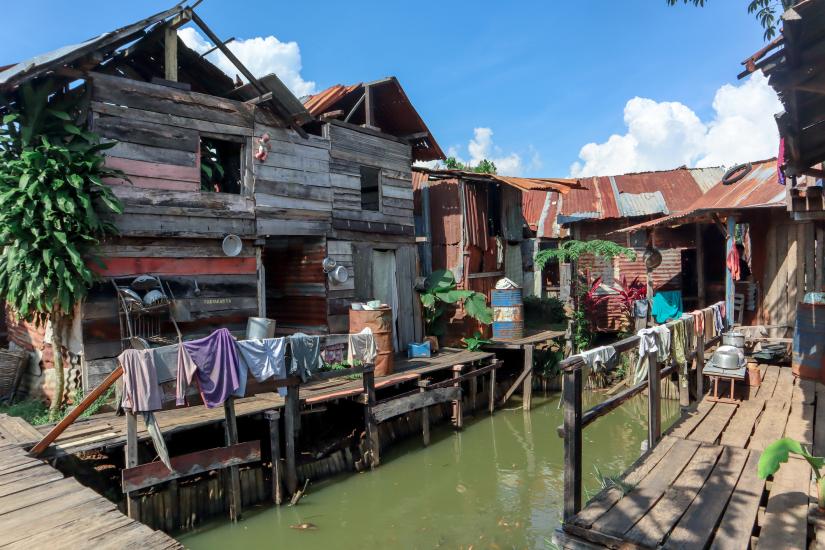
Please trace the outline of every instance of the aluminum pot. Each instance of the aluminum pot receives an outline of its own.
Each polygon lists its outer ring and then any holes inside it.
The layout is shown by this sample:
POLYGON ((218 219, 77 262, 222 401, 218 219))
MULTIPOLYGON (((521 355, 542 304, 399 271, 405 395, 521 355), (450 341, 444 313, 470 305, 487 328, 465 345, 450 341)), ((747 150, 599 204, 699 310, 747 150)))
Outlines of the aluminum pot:
POLYGON ((713 356, 713 361, 716 367, 725 370, 734 370, 740 368, 740 359, 738 353, 732 353, 728 351, 723 351, 717 350, 713 356))
POLYGON ((744 349, 745 342, 745 338, 744 334, 737 332, 727 332, 722 335, 722 344, 732 346, 740 349, 744 349))

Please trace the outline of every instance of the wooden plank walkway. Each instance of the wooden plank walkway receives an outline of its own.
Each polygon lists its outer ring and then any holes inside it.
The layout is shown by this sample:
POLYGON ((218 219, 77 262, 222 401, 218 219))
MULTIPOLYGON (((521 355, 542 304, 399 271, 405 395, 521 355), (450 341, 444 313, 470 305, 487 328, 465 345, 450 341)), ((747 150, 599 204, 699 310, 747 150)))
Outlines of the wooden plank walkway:
MULTIPOLYGON (((126 418, 112 413, 102 413, 75 422, 43 453, 43 457, 60 456, 98 449, 114 449, 125 445, 127 435, 126 418)), ((405 383, 413 383, 426 376, 439 371, 449 371, 453 365, 481 363, 494 357, 493 353, 462 350, 447 350, 431 358, 396 360, 395 374, 376 379, 375 385, 377 390, 405 383)), ((208 409, 202 405, 156 412, 156 418, 165 437, 203 426, 224 422, 224 411, 222 407, 208 409)), ((326 402, 354 397, 363 393, 363 381, 340 378, 327 381, 311 382, 300 387, 300 399, 307 405, 315 405, 326 402)), ((262 414, 266 411, 283 408, 285 400, 275 391, 235 400, 235 415, 241 417, 262 414)), ((52 425, 39 426, 35 434, 29 433, 27 444, 33 444, 51 429, 52 425)), ((150 440, 143 422, 139 422, 138 440, 143 441, 150 440)))
POLYGON ((760 452, 771 442, 783 436, 794 437, 818 452, 825 451, 825 386, 794 378, 789 367, 760 365, 764 382, 759 388, 743 388, 743 401, 737 404, 714 402, 704 399, 677 423, 654 449, 641 458, 623 477, 630 488, 624 495, 616 486, 600 492, 581 511, 562 526, 558 539, 564 548, 600 547, 619 548, 703 548, 730 549, 763 548, 804 549, 808 547, 808 511, 815 494, 810 469, 804 460, 792 457, 767 484, 756 475, 760 452))
POLYGON ((0 415, 0 527, 0 547, 30 550, 34 548, 64 548, 171 549, 184 548, 177 541, 160 531, 156 531, 123 515, 115 504, 71 478, 65 478, 63 474, 37 459, 29 457, 21 445, 26 443, 39 432, 21 419, 0 415))

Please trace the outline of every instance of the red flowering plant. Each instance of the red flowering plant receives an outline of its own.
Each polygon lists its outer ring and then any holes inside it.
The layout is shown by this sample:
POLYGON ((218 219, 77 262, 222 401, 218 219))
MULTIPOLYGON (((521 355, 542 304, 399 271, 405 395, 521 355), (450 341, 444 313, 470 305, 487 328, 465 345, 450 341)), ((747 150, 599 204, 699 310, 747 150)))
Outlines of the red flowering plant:
POLYGON ((623 312, 625 313, 628 323, 631 323, 634 315, 634 305, 636 301, 647 299, 647 288, 645 283, 639 280, 637 275, 629 285, 625 276, 623 276, 621 286, 619 290, 619 297, 623 312))

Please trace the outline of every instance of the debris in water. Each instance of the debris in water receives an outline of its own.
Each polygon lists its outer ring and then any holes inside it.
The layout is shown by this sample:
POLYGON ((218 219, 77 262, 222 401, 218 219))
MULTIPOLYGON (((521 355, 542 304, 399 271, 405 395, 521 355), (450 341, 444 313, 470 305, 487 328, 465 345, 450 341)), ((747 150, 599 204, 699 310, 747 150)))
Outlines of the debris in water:
POLYGON ((315 524, 306 522, 294 525, 290 525, 291 530, 292 529, 301 530, 317 530, 318 527, 315 524))
POLYGON ((457 492, 461 494, 464 494, 466 491, 467 490, 465 486, 464 485, 459 483, 456 487, 457 492))

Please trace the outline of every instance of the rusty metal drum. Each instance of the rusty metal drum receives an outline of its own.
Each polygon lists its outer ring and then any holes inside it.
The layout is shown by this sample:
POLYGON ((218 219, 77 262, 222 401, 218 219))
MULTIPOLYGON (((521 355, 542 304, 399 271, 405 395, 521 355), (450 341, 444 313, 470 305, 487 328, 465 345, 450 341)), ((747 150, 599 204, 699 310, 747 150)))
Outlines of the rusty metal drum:
POLYGON ((391 307, 385 307, 374 310, 359 310, 351 309, 349 313, 349 333, 354 334, 360 332, 365 328, 370 328, 374 336, 378 353, 375 362, 375 377, 385 376, 393 373, 394 360, 393 353, 393 313, 391 307))
POLYGON ((492 289, 491 294, 491 302, 493 313, 492 333, 495 340, 512 340, 524 337, 524 311, 522 289, 517 288, 509 289, 492 289))

